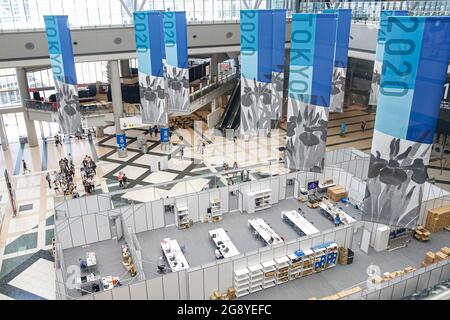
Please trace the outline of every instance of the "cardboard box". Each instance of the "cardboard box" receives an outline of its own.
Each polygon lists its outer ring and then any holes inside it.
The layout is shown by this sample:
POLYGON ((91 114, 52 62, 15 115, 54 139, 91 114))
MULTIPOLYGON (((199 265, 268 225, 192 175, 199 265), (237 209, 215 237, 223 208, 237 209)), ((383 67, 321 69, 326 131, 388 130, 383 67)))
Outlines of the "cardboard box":
POLYGON ((444 206, 442 207, 434 208, 428 211, 425 228, 426 227, 430 232, 436 232, 444 230, 449 224, 450 226, 450 206, 444 206))
POLYGON ((430 251, 425 254, 425 258, 424 261, 429 264, 433 263, 434 262, 436 257, 434 253, 430 251))
POLYGON ((406 273, 408 273, 416 271, 416 269, 410 266, 406 267, 404 269, 405 274, 406 273))
POLYGON ((436 258, 435 257, 435 262, 441 261, 447 259, 447 255, 442 252, 438 251, 440 252, 438 252, 435 254, 436 258))
POLYGON ((450 256, 450 248, 448 247, 444 247, 439 250, 448 256, 450 256))
POLYGON ((347 197, 347 191, 342 187, 338 185, 336 185, 336 186, 328 188, 327 191, 327 197, 331 200, 337 202, 338 202, 343 198, 347 197))

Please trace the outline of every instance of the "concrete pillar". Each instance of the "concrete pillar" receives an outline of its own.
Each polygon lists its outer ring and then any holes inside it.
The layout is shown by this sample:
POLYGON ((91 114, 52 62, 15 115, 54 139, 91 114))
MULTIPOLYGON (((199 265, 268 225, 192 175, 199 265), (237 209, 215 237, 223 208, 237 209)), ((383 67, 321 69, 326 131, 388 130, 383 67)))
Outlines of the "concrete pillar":
POLYGON ((218 66, 219 61, 218 57, 220 57, 216 54, 214 54, 211 56, 210 67, 210 74, 211 80, 212 82, 217 80, 218 78, 219 73, 218 66))
POLYGON ((104 137, 104 128, 103 126, 100 126, 96 127, 96 136, 97 138, 101 138, 104 137))
MULTIPOLYGON (((113 109, 115 129, 116 129, 116 136, 124 134, 124 130, 121 129, 120 123, 120 119, 123 115, 123 104, 121 90, 121 83, 120 78, 119 65, 118 60, 109 61, 110 65, 111 79, 111 93, 113 109)), ((124 147, 123 144, 120 149, 118 144, 118 154, 119 158, 123 158, 127 157, 126 142, 124 147)))
POLYGON ((126 60, 120 60, 120 68, 122 77, 127 77, 131 76, 131 71, 130 62, 127 58, 126 60))
POLYGON ((0 113, 0 140, 2 148, 3 151, 7 151, 9 146, 9 143, 6 135, 5 126, 3 119, 3 117, 0 113))
POLYGON ((26 103, 25 100, 30 99, 28 83, 26 75, 26 70, 22 67, 16 69, 16 74, 18 85, 18 87, 22 103, 24 118, 25 125, 27 131, 28 143, 30 147, 34 147, 38 146, 38 142, 35 125, 33 120, 30 120, 27 110, 25 107, 26 103))

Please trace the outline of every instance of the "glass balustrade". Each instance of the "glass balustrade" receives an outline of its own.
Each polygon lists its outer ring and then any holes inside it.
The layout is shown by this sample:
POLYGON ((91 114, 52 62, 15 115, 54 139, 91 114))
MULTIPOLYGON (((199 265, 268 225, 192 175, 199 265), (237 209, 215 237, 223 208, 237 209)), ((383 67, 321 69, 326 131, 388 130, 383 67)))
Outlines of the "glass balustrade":
POLYGON ((329 8, 353 8, 353 22, 372 23, 377 23, 381 10, 408 10, 411 15, 450 15, 450 0, 432 1, 362 1, 340 2, 313 2, 289 0, 203 0, 199 1, 189 0, 149 0, 145 1, 119 0, 0 0, 0 32, 5 32, 17 30, 44 29, 43 15, 49 15, 64 14, 69 15, 71 28, 85 28, 115 26, 132 26, 132 12, 142 10, 163 10, 170 11, 181 10, 186 11, 188 23, 193 24, 198 23, 232 21, 239 20, 240 10, 250 8, 268 9, 284 8, 288 9, 288 18, 294 12, 317 12, 329 8))

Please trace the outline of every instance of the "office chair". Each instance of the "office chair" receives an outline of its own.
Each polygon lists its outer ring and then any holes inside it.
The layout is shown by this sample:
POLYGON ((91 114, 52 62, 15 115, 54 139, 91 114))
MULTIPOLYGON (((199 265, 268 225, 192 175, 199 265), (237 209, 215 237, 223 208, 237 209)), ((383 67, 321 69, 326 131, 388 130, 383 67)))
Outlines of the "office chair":
POLYGON ((165 274, 166 272, 166 266, 164 265, 158 265, 157 268, 157 272, 160 274, 165 274))

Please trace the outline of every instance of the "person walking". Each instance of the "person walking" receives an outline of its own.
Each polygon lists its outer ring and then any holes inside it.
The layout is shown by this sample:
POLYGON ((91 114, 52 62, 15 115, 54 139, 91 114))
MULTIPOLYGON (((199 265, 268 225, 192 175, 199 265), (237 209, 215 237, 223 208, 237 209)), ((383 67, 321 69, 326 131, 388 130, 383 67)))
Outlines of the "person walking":
POLYGON ((30 168, 29 170, 25 161, 25 160, 22 160, 23 172, 24 175, 26 172, 31 173, 31 172, 30 168))
POLYGON ((122 185, 125 189, 127 184, 128 179, 125 174, 126 173, 123 173, 122 180, 122 185))
POLYGON ((46 176, 46 180, 48 183, 49 189, 51 189, 51 180, 50 173, 47 173, 46 176))
POLYGON ((180 152, 180 159, 183 160, 184 154, 184 148, 182 145, 180 152))
POLYGON ((364 134, 367 125, 366 121, 362 121, 361 124, 361 129, 364 134))
POLYGON ((119 187, 122 188, 123 186, 123 175, 122 171, 119 171, 117 178, 118 178, 119 183, 119 187))
POLYGON ((341 122, 340 127, 340 136, 343 137, 344 137, 347 129, 347 124, 346 126, 345 122, 341 122))
POLYGON ((73 159, 71 153, 68 154, 69 160, 68 158, 69 164, 71 167, 73 164, 73 159))

